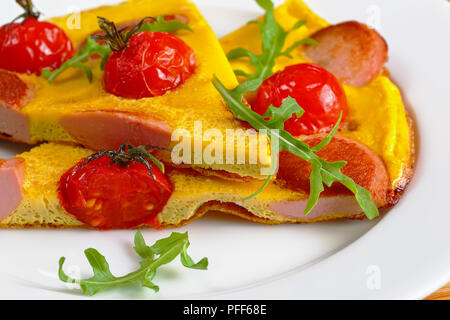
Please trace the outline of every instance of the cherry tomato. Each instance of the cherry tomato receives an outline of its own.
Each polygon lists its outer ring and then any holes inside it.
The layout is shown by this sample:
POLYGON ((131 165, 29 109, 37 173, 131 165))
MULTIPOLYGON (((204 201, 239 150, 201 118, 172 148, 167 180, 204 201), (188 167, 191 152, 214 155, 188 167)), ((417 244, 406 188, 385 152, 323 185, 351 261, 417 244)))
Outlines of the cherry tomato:
POLYGON ((39 21, 34 17, 28 17, 21 23, 14 23, 3 25, 0 29, 0 68, 15 72, 41 75, 40 74, 43 68, 49 68, 53 70, 59 68, 61 64, 70 58, 74 55, 74 51, 72 43, 63 30, 59 27, 51 23, 43 21, 39 21))
POLYGON ((158 96, 181 85, 193 74, 195 67, 195 57, 191 48, 184 42, 173 34, 162 32, 148 32, 144 31, 131 36, 128 46, 118 51, 113 51, 106 63, 104 73, 104 83, 106 91, 120 97, 139 99, 140 98, 158 96))
POLYGON ((343 113, 341 124, 343 124, 348 111, 347 103, 345 93, 338 81, 331 73, 318 65, 304 63, 286 67, 285 69, 274 74, 265 80, 259 88, 251 105, 253 110, 261 115, 263 115, 271 104, 276 107, 280 107, 283 101, 289 96, 295 99, 297 102, 305 111, 302 117, 293 116, 285 122, 285 129, 295 136, 304 135, 308 135, 321 132, 329 132, 333 127, 337 121, 341 112, 343 113))
POLYGON ((65 210, 87 225, 101 229, 124 229, 136 227, 145 224, 155 227, 159 227, 157 216, 162 210, 172 194, 172 185, 165 175, 154 165, 151 170, 154 178, 150 175, 149 169, 142 163, 132 161, 126 166, 111 163, 109 156, 103 156, 84 164, 82 160, 62 176, 59 183, 59 195, 60 201, 65 210))

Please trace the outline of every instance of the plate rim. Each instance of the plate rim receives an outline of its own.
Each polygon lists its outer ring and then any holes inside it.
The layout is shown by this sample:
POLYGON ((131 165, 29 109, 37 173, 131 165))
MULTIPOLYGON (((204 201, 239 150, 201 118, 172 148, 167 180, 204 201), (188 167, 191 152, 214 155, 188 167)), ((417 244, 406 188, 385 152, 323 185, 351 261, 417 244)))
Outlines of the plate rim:
MULTIPOLYGON (((249 285, 228 290, 220 291, 212 295, 212 299, 245 299, 249 297, 268 299, 304 299, 321 298, 368 299, 418 299, 426 296, 450 280, 450 255, 435 256, 435 263, 441 265, 434 268, 434 273, 428 277, 422 277, 414 286, 404 281, 396 282, 403 285, 403 293, 396 289, 389 283, 386 289, 367 291, 359 281, 364 278, 365 274, 352 277, 345 268, 352 262, 351 255, 365 258, 365 250, 377 250, 378 242, 385 236, 387 231, 391 232, 391 237, 395 240, 395 231, 391 228, 396 225, 401 227, 400 217, 405 218, 405 211, 410 210, 414 202, 412 198, 419 195, 431 180, 422 180, 422 176, 426 174, 425 165, 433 165, 433 157, 450 154, 448 150, 441 154, 427 146, 431 136, 435 135, 443 138, 436 143, 445 143, 445 135, 437 134, 446 131, 433 128, 423 120, 418 120, 415 127, 418 132, 415 138, 420 151, 416 161, 416 171, 401 201, 395 208, 395 212, 391 212, 362 236, 358 239, 328 257, 301 270, 293 270, 267 279, 263 279, 249 285), (298 285, 315 289, 311 295, 306 289, 301 292, 296 291, 298 285), (314 280, 319 276, 328 283, 318 283, 314 280), (352 280, 345 287, 343 279, 352 280), (339 272, 340 278, 332 278, 339 272), (340 288, 340 293, 336 295, 336 288, 340 288), (277 292, 275 297, 272 292, 277 292)), ((193 0, 201 10, 203 6, 213 7, 217 6, 237 9, 243 5, 242 1, 232 0, 226 3, 203 0, 193 0)), ((429 211, 448 208, 450 214, 450 208, 449 204, 444 203, 445 197, 443 190, 439 190, 440 202, 435 202, 429 207, 429 211)), ((438 234, 432 239, 425 239, 422 244, 423 248, 432 244, 430 240, 450 240, 450 235, 442 235, 438 234)), ((442 10, 442 3, 436 1, 427 3, 427 7, 423 6, 424 10, 442 10)), ((380 255, 388 258, 395 256, 395 246, 390 247, 386 246, 388 250, 380 255)), ((392 7, 399 8, 406 4, 406 0, 394 3, 392 7)), ((443 249, 445 254, 446 246, 442 243, 429 250, 443 249)), ((413 118, 418 119, 419 112, 415 107, 413 111, 413 118)), ((450 223, 450 218, 444 216, 441 221, 450 223)), ((393 267, 394 273, 401 274, 401 269, 393 267)), ((423 260, 416 265, 416 269, 425 264, 423 260)), ((253 1, 248 0, 248 8, 253 7, 253 1)), ((332 0, 316 0, 325 3, 332 3, 332 0)), ((409 270, 409 274, 418 274, 417 270, 409 270)), ((443 231, 442 225, 432 230, 443 231)), ((387 277, 391 281, 392 275, 389 269, 387 277)), ((419 242, 411 238, 411 245, 419 242)), ((311 5, 312 0, 305 0, 306 4, 311 5)), ((383 268, 390 268, 389 264, 383 264, 383 268)), ((417 227, 418 221, 415 225, 406 224, 411 227, 417 227)), ((358 264, 364 265, 365 261, 371 261, 366 259, 358 264)), ((418 219, 417 215, 414 211, 413 218, 418 219)), ((446 9, 450 14, 450 4, 446 9)), ((366 4, 374 1, 365 0, 366 4)), ((431 214, 438 217, 437 213, 433 212, 431 214)), ((60 296, 64 298, 72 298, 65 296, 60 296)), ((387 1, 381 0, 380 4, 387 1)), ((411 255, 406 258, 410 260, 411 255)), ((349 3, 353 1, 345 0, 349 3)), ((448 25, 450 31, 450 21, 448 25)))

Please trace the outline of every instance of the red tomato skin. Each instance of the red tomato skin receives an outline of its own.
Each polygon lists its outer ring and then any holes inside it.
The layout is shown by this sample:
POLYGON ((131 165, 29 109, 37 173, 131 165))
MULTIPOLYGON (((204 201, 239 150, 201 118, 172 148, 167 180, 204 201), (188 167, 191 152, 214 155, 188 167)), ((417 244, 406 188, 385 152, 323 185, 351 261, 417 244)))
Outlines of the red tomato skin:
POLYGON ((60 67, 62 63, 71 58, 74 54, 72 42, 61 28, 51 23, 44 21, 39 21, 35 18, 29 17, 22 23, 14 23, 3 25, 0 29, 0 68, 10 71, 29 74, 33 73, 39 75, 44 68, 56 69, 60 67))
POLYGON ((265 80, 259 88, 252 103, 252 110, 261 115, 263 115, 271 104, 276 107, 280 107, 283 101, 289 96, 295 99, 300 106, 306 111, 300 119, 295 115, 286 121, 284 128, 294 136, 305 135, 330 131, 337 121, 341 112, 343 113, 341 125, 344 124, 348 111, 346 96, 342 87, 336 78, 329 72, 318 65, 306 63, 287 66, 284 70, 277 72, 265 80))
POLYGON ((188 45, 176 36, 165 32, 139 32, 131 37, 127 47, 119 51, 114 51, 106 62, 104 73, 104 86, 106 91, 117 96, 126 98, 137 99, 148 97, 159 96, 170 90, 176 88, 185 82, 194 72, 196 65, 194 53, 188 45))
POLYGON ((68 213, 74 216, 80 221, 88 225, 102 230, 115 229, 127 229, 137 227, 146 224, 155 228, 160 228, 157 216, 165 206, 173 191, 172 185, 166 176, 156 167, 152 166, 153 179, 145 165, 137 162, 130 162, 128 168, 113 164, 108 156, 102 156, 82 166, 84 159, 62 175, 59 184, 59 195, 60 203, 68 213))

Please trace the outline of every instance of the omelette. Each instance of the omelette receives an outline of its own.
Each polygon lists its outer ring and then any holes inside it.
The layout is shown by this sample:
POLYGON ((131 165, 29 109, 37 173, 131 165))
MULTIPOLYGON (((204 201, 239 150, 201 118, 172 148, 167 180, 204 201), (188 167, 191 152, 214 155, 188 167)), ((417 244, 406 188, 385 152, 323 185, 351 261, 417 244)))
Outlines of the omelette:
MULTIPOLYGON (((20 75, 20 79, 36 88, 34 99, 28 96, 19 112, 27 115, 30 122, 30 143, 43 140, 68 143, 45 143, 12 159, 0 161, 0 191, 2 205, 0 209, 0 226, 6 228, 41 227, 71 228, 75 227, 92 228, 66 211, 60 202, 58 186, 61 176, 80 161, 95 152, 96 146, 90 149, 72 144, 78 140, 59 124, 67 112, 97 110, 100 104, 122 111, 146 112, 147 101, 139 103, 115 99, 102 93, 100 84, 95 82, 100 76, 94 72, 94 83, 90 85, 77 73, 65 75, 57 85, 49 84, 37 77, 20 75), (55 92, 62 90, 68 94, 61 96, 55 92), (76 104, 71 102, 77 100, 81 102, 76 104)), ((213 209, 257 222, 269 224, 288 223, 305 223, 344 218, 363 219, 364 214, 352 195, 337 188, 327 190, 321 196, 315 208, 307 215, 303 214, 309 194, 307 189, 291 187, 282 174, 296 171, 308 173, 309 167, 288 155, 280 155, 280 175, 255 197, 243 200, 251 193, 261 187, 259 172, 260 164, 254 168, 240 165, 216 167, 199 164, 200 169, 189 166, 174 166, 167 168, 166 174, 173 186, 173 192, 157 218, 161 227, 173 227, 185 224, 213 209)), ((414 157, 413 128, 403 103, 400 91, 389 78, 386 70, 360 82, 342 81, 349 108, 346 124, 320 153, 325 160, 347 160, 348 173, 358 184, 369 190, 376 205, 382 209, 396 204, 411 177, 414 157)), ((235 128, 243 126, 227 110, 219 95, 209 83, 211 75, 202 74, 187 82, 181 89, 187 96, 179 101, 192 101, 200 96, 199 90, 209 90, 202 103, 210 103, 193 114, 186 111, 186 117, 199 117, 220 128, 235 128)), ((307 19, 307 24, 290 33, 286 41, 286 47, 303 38, 316 35, 330 25, 315 14, 301 0, 289 0, 275 9, 275 18, 287 30, 300 19, 307 19)), ((251 72, 251 66, 246 59, 232 60, 230 66, 221 50, 194 33, 183 38, 194 47, 204 45, 206 64, 208 55, 215 72, 226 85, 232 87, 238 82, 231 71, 237 69, 251 72)), ((240 46, 257 53, 262 46, 258 25, 249 24, 224 37, 220 42, 225 53, 240 46)), ((179 96, 163 95, 153 102, 152 115, 164 120, 174 128, 192 120, 158 107, 170 102, 174 106, 179 96)), ((291 58, 281 56, 276 62, 274 70, 283 70, 286 66, 313 61, 307 47, 301 46, 291 52, 291 58)), ((155 5, 150 12, 189 15, 194 13, 192 4, 181 7, 173 0, 166 6, 155 5)), ((132 0, 122 5, 131 20, 143 17, 138 8, 141 1, 132 0)), ((112 17, 122 14, 114 7, 105 7, 82 13, 87 16, 100 13, 112 17)), ((96 29, 93 25, 81 34, 68 32, 75 43, 80 43, 96 29)), ((325 135, 318 135, 298 137, 309 145, 316 145, 325 135)), ((202 28, 192 25, 193 29, 207 30, 207 40, 212 38, 209 27, 201 20, 202 28)), ((51 20, 62 25, 64 17, 51 20)), ((9 138, 23 141, 13 136, 9 138)), ((170 162, 162 156, 163 161, 170 162)))

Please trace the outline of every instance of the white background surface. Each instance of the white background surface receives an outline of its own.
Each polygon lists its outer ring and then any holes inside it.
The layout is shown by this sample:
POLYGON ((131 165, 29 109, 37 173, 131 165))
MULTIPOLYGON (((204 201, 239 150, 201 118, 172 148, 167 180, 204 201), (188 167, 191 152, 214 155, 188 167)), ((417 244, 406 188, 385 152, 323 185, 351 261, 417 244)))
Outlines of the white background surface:
MULTIPOLYGON (((389 44, 389 68, 393 78, 403 91, 405 100, 417 123, 418 160, 416 174, 401 202, 383 218, 375 221, 344 221, 306 225, 267 226, 254 224, 235 218, 210 215, 176 231, 189 231, 191 242, 190 252, 196 261, 206 255, 210 260, 210 268, 207 272, 185 269, 177 261, 161 269, 155 279, 161 290, 157 295, 145 288, 134 287, 98 294, 93 298, 274 298, 422 298, 448 281, 450 276, 450 200, 448 162, 450 151, 448 120, 450 116, 450 83, 447 76, 450 71, 450 4, 445 0, 423 1, 349 1, 316 0, 307 2, 320 15, 331 22, 354 19, 375 24, 389 44)), ((98 232, 78 230, 0 230, 0 298, 45 298, 72 299, 85 298, 79 291, 59 282, 56 277, 59 256, 66 256, 66 272, 81 272, 82 277, 91 276, 91 270, 84 257, 83 250, 92 246, 106 256, 114 274, 121 275, 136 269, 138 260, 132 249, 133 231, 98 232)), ((252 0, 226 1, 209 1, 196 1, 219 37, 224 35, 262 13, 252 0)), ((35 5, 48 16, 64 14, 75 7, 82 9, 116 1, 64 1, 35 0, 35 5)), ((0 23, 6 23, 21 12, 12 1, 0 1, 0 23)), ((23 150, 23 146, 0 142, 0 157, 8 157, 23 150)), ((142 233, 149 243, 168 235, 171 231, 146 230, 142 233)))

